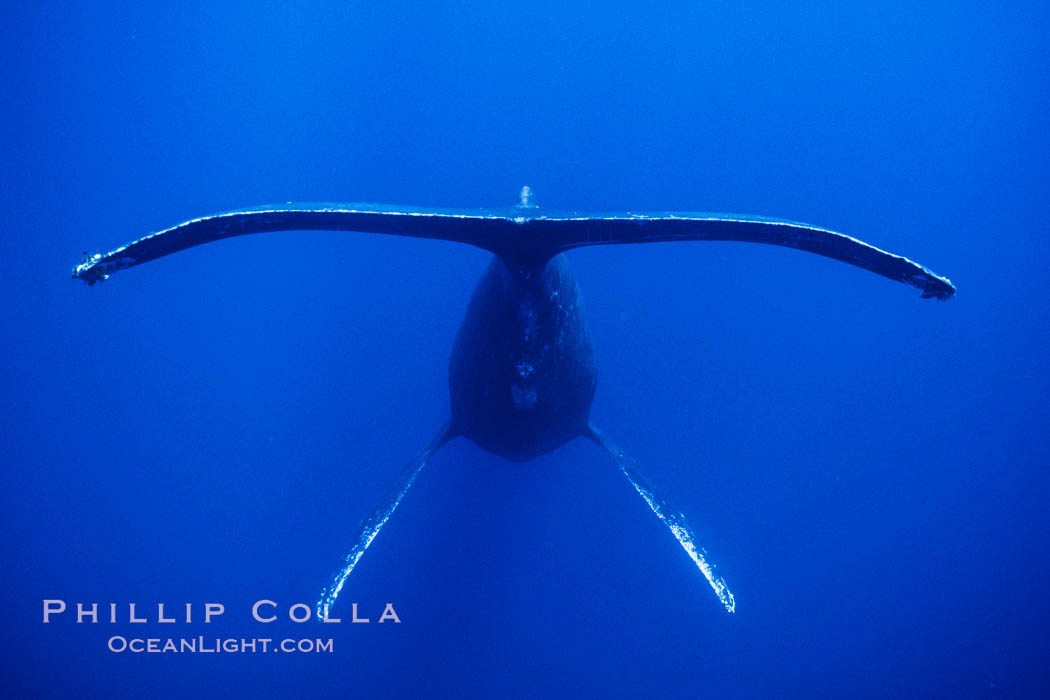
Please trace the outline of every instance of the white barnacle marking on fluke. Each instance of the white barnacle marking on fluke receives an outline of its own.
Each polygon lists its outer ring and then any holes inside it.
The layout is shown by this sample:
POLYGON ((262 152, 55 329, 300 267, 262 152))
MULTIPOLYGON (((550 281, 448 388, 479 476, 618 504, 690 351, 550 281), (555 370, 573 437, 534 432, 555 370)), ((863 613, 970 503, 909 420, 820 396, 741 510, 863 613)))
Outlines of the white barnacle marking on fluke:
POLYGON ((520 200, 518 206, 526 208, 535 208, 538 206, 535 201, 533 192, 529 186, 525 185, 521 189, 519 197, 520 200))
POLYGON ((85 253, 80 263, 75 266, 73 272, 73 277, 78 278, 82 277, 86 271, 93 267, 98 261, 102 259, 102 254, 100 253, 89 254, 85 253))
POLYGON ((90 285, 99 282, 106 281, 114 272, 136 265, 136 260, 128 256, 113 257, 128 247, 124 246, 105 256, 98 253, 85 256, 81 263, 73 268, 73 278, 82 279, 90 285))

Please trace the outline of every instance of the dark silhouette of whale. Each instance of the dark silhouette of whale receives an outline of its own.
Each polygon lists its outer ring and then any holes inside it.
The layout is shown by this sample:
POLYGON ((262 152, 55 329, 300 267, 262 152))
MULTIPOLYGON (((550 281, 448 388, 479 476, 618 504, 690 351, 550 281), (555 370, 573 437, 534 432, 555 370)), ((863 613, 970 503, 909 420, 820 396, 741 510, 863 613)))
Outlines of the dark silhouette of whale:
POLYGON ((948 299, 956 292, 950 281, 913 262, 844 235, 808 225, 761 217, 703 213, 591 214, 547 211, 535 206, 529 187, 524 187, 519 205, 505 209, 467 210, 416 208, 366 204, 320 204, 259 207, 202 217, 147 236, 104 255, 88 255, 73 271, 73 276, 93 285, 119 271, 193 246, 244 234, 291 230, 334 230, 379 233, 470 243, 496 254, 475 290, 453 348, 449 368, 451 418, 430 444, 403 469, 387 495, 364 521, 342 565, 318 602, 318 615, 324 617, 359 560, 435 451, 452 437, 465 436, 485 450, 510 460, 527 461, 582 435, 602 446, 695 562, 728 612, 736 608, 733 596, 700 547, 683 515, 656 493, 635 462, 588 421, 597 379, 593 350, 576 280, 562 252, 585 245, 701 240, 758 242, 799 249, 843 261, 920 289, 924 298, 948 299))

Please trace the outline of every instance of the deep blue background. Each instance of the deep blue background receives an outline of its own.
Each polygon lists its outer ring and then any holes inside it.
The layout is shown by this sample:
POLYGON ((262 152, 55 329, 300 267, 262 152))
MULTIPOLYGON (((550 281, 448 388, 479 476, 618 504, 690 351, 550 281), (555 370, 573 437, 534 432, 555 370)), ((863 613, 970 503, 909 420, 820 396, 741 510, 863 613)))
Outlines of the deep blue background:
POLYGON ((1050 108, 1047 4, 810 3, 804 8, 753 2, 601 4, 585 3, 393 3, 36 3, 3 12, 2 270, 3 610, 0 656, 5 697, 472 696, 1035 697, 1048 691, 1048 447, 1050 108), (959 297, 947 303, 920 300, 918 291, 816 256, 759 246, 715 244, 598 247, 570 253, 588 308, 601 376, 592 416, 689 515, 738 598, 738 614, 726 615, 688 559, 597 447, 581 440, 526 465, 506 463, 461 440, 441 450, 354 574, 344 596, 374 613, 394 601, 402 625, 256 625, 247 610, 256 598, 312 603, 363 518, 402 464, 428 441, 447 415, 446 364, 454 333, 488 254, 455 244, 337 233, 277 233, 189 250, 90 289, 68 278, 82 250, 102 250, 202 213, 267 202, 341 200, 452 206, 510 205, 524 183, 556 209, 737 211, 790 218, 836 229, 920 261, 957 282, 959 297), (110 635, 336 636, 334 655, 112 655, 104 643, 110 635), (41 598, 81 601, 226 603, 223 623, 169 626, 40 624, 41 598))

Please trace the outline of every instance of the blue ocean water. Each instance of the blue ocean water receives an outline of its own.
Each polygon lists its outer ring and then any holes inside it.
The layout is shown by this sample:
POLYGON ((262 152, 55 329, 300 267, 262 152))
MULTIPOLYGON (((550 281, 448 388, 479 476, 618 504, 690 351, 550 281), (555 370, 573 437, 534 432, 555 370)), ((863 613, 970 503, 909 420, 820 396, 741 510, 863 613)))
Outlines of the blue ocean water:
POLYGON ((271 1, 264 3, 36 3, 4 11, 3 187, 2 423, 4 442, 3 696, 8 697, 1042 697, 1048 689, 1048 372, 1049 12, 1042 3, 824 3, 466 4, 271 1), (594 335, 600 378, 591 416, 686 513, 736 596, 737 612, 728 616, 677 544, 598 447, 581 439, 530 463, 507 463, 460 439, 440 450, 348 582, 342 598, 371 623, 289 622, 289 606, 314 603, 363 518, 404 463, 431 439, 448 414, 446 370, 453 337, 489 254, 453 243, 334 233, 277 233, 212 244, 134 269, 92 289, 68 278, 82 251, 104 250, 195 216, 247 205, 289 201, 364 201, 462 207, 509 206, 527 183, 543 205, 564 210, 725 210, 782 217, 839 230, 923 263, 957 283, 958 297, 946 303, 922 300, 916 290, 820 257, 758 245, 706 243, 599 247, 570 252, 594 335), (333 639, 331 653, 137 653, 109 651, 111 637, 333 639), (193 622, 157 623, 157 602, 172 612, 191 602, 193 622), (274 600, 280 620, 259 624, 249 612, 255 600, 274 600), (100 603, 100 623, 75 623, 75 603, 100 603), (43 600, 66 600, 69 610, 43 625, 43 600), (223 603, 226 613, 205 625, 204 604, 223 603), (121 622, 105 623, 110 603, 119 603, 121 622), (128 623, 129 602, 151 621, 128 623), (377 620, 391 602, 401 623, 377 620))

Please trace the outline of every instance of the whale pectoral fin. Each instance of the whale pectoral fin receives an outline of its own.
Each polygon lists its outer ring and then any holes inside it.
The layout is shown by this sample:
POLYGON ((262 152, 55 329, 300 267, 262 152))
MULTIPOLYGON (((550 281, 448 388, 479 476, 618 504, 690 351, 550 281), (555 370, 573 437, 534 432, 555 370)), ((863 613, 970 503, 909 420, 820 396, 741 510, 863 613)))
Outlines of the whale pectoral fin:
POLYGON ((696 543, 696 539, 684 515, 657 493, 634 459, 613 443, 598 429, 592 424, 588 424, 588 431, 584 435, 593 440, 606 450, 634 488, 660 520, 665 524, 704 576, 725 608, 727 612, 735 612, 735 600, 725 581, 716 573, 715 566, 707 561, 705 549, 696 543))
POLYGON ((328 586, 323 590, 317 605, 317 614, 320 619, 326 618, 328 611, 335 602, 344 584, 366 550, 389 519, 419 474, 437 450, 457 434, 450 425, 445 425, 428 445, 410 462, 403 468, 385 496, 364 520, 350 548, 345 557, 343 566, 336 572, 328 586))

